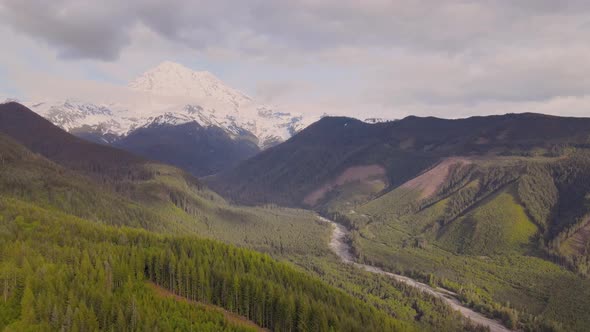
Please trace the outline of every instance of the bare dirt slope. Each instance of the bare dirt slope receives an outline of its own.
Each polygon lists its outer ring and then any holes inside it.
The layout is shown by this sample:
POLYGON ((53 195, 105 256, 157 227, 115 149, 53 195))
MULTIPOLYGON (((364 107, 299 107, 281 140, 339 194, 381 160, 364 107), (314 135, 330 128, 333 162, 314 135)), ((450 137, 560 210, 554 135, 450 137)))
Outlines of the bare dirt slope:
POLYGON ((434 167, 415 178, 406 182, 401 186, 404 188, 421 191, 420 199, 428 198, 435 194, 447 178, 450 172, 451 167, 455 165, 467 165, 473 162, 467 158, 459 157, 448 157, 434 167))
POLYGON ((588 243, 590 239, 590 219, 586 219, 586 225, 582 227, 578 230, 570 237, 565 241, 564 246, 565 250, 575 254, 582 254, 585 252, 588 243))
POLYGON ((383 181, 387 181, 384 179, 386 171, 382 166, 375 164, 371 165, 351 167, 342 172, 339 176, 318 188, 310 193, 304 198, 303 203, 309 206, 314 206, 329 192, 334 189, 347 183, 358 181, 364 181, 379 178, 383 181))

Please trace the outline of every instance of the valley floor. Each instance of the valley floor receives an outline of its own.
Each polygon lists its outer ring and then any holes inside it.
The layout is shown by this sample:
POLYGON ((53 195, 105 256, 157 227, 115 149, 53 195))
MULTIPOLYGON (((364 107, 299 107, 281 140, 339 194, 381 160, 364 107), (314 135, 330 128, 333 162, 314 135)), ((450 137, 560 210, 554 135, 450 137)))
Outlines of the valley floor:
POLYGON ((346 264, 353 264, 354 266, 369 272, 384 275, 411 286, 440 299, 447 303, 450 307, 459 312, 468 319, 477 324, 488 328, 492 332, 510 332, 511 330, 503 326, 500 322, 488 318, 481 314, 476 312, 465 306, 456 298, 457 294, 442 288, 434 288, 426 284, 417 281, 408 277, 385 271, 378 267, 370 265, 357 263, 354 260, 349 244, 346 243, 346 237, 348 232, 344 226, 323 217, 318 217, 323 221, 332 224, 333 230, 329 245, 333 252, 346 264))

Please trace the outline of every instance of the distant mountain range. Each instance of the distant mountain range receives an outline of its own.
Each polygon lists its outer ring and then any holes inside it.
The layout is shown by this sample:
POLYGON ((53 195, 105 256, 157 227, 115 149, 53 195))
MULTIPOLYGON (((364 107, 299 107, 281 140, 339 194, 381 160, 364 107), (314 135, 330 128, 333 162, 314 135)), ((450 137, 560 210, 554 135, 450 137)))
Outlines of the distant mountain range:
POLYGON ((346 117, 325 117, 307 128, 288 141, 271 149, 266 150, 235 168, 210 179, 211 185, 227 195, 243 203, 257 204, 271 202, 295 206, 313 206, 306 198, 321 186, 328 185, 348 168, 376 164, 383 169, 382 173, 387 179, 387 188, 394 188, 445 158, 455 156, 488 155, 521 155, 550 154, 565 145, 582 145, 590 143, 590 119, 558 117, 539 114, 526 113, 476 117, 452 120, 429 117, 424 118, 412 116, 396 121, 369 123, 346 117))
POLYGON ((164 62, 129 83, 122 96, 110 100, 106 95, 101 103, 78 100, 75 95, 66 100, 46 100, 28 101, 23 104, 61 128, 75 135, 95 142, 117 146, 151 159, 163 161, 182 167, 190 163, 189 171, 198 176, 212 174, 228 168, 260 151, 285 140, 319 118, 284 112, 277 108, 259 103, 248 96, 228 86, 209 72, 198 72, 172 62, 164 62))

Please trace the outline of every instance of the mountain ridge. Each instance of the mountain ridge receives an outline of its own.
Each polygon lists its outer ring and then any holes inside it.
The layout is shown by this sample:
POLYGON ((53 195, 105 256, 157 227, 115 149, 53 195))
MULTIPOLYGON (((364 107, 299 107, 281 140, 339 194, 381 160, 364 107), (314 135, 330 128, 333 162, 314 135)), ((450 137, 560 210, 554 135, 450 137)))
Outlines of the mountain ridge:
POLYGON ((397 121, 369 124, 347 117, 325 117, 285 142, 242 162, 233 169, 203 179, 210 187, 233 202, 254 205, 274 204, 310 208, 348 228, 354 261, 411 277, 456 292, 461 303, 501 319, 509 329, 541 331, 585 331, 590 321, 585 308, 589 308, 590 236, 590 118, 561 117, 530 113, 451 119, 411 116, 397 121))
POLYGON ((10 136, 28 148, 50 159, 76 165, 82 160, 91 163, 108 167, 119 167, 124 164, 130 165, 141 163, 143 159, 122 150, 95 144, 68 134, 42 117, 21 104, 14 102, 0 104, 0 131, 10 136))
POLYGON ((372 124, 348 117, 324 117, 282 144, 267 150, 241 163, 235 168, 206 179, 214 189, 243 203, 251 204, 272 202, 296 206, 300 206, 304 196, 319 186, 335 178, 349 167, 379 164, 387 170, 389 189, 394 188, 446 157, 490 154, 501 155, 556 154, 568 144, 586 146, 590 141, 590 118, 574 118, 550 116, 533 113, 485 116, 460 119, 446 119, 410 116, 400 120, 372 124), (264 196, 257 202, 255 192, 259 192, 264 196), (272 193, 265 198, 265 193, 272 193))

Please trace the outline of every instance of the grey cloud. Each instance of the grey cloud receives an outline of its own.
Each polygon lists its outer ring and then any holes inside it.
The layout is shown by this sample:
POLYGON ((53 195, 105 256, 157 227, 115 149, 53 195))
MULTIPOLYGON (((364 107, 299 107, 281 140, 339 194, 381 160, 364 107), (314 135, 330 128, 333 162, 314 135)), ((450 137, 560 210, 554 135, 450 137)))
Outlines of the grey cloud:
POLYGON ((562 21, 562 15, 573 17, 589 11, 590 5, 587 1, 435 1, 335 0, 315 1, 311 0, 285 1, 262 0, 240 1, 227 0, 207 1, 172 0, 168 1, 140 0, 123 1, 113 0, 95 1, 73 0, 1 0, 0 17, 16 29, 55 45, 66 56, 112 60, 128 44, 130 31, 136 23, 142 24, 164 36, 198 49, 210 47, 231 47, 250 52, 272 52, 277 49, 287 52, 308 52, 337 47, 393 46, 414 49, 444 50, 454 52, 480 45, 534 40, 540 27, 549 33, 554 29, 580 36, 575 19, 571 22, 562 21), (536 17, 545 17, 546 26, 527 26, 522 23, 536 17), (552 25, 551 18, 560 19, 561 26, 552 25), (250 37, 243 40, 235 40, 240 34, 250 37), (253 40, 258 41, 256 45, 249 45, 253 40))
POLYGON ((560 96, 572 96, 581 97, 589 94, 590 80, 590 64, 587 60, 590 56, 590 47, 576 46, 567 48, 505 49, 503 53, 481 54, 476 55, 464 54, 453 56, 446 56, 439 54, 392 54, 389 58, 383 57, 373 70, 365 72, 364 79, 374 83, 363 92, 366 99, 392 105, 402 102, 419 102, 430 104, 470 103, 503 101, 522 102, 547 100, 560 96))
MULTIPOLYGON (((141 27, 170 42, 208 54, 233 54, 237 57, 287 64, 298 62, 341 66, 342 70, 357 71, 364 74, 359 98, 394 106, 400 103, 450 104, 505 101, 520 102, 547 100, 561 96, 585 96, 590 82, 590 68, 586 60, 590 54, 590 2, 585 0, 556 1, 552 0, 440 1, 413 0, 401 1, 379 0, 294 0, 290 1, 260 0, 239 1, 229 0, 203 1, 181 0, 110 0, 96 1, 74 0, 0 0, 0 23, 54 47, 62 57, 113 61, 133 42, 133 30, 141 27)), ((288 95, 287 89, 306 90, 280 83, 260 85, 258 92, 270 99, 288 95)))
POLYGON ((304 82, 298 81, 258 81, 256 84, 256 97, 260 99, 265 102, 275 102, 275 101, 288 99, 289 96, 295 95, 295 96, 299 95, 303 92, 309 93, 314 87, 304 82))
POLYGON ((127 30, 130 24, 126 17, 99 3, 66 1, 62 0, 53 1, 35 0, 22 1, 14 0, 3 0, 0 4, 0 20, 16 29, 47 43, 57 48, 61 56, 69 58, 91 58, 105 60, 113 60, 117 58, 121 49, 129 43, 129 35, 127 30))

